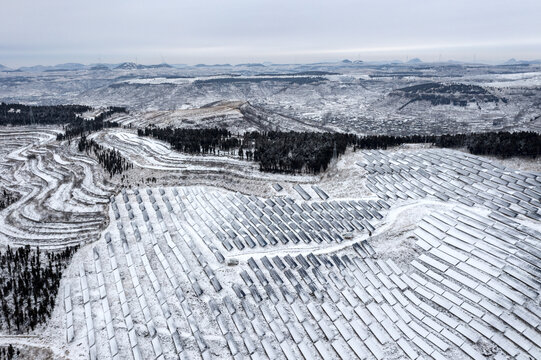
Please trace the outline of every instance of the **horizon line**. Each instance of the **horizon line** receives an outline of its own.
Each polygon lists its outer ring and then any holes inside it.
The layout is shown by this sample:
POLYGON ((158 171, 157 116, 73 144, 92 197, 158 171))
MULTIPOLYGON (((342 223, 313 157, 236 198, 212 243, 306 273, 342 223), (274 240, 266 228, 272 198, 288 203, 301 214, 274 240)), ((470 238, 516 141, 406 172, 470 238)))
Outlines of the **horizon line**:
POLYGON ((420 63, 429 64, 444 64, 453 63, 475 65, 506 65, 511 61, 517 64, 524 63, 541 62, 541 58, 519 59, 512 57, 504 61, 495 61, 474 59, 470 60, 458 60, 451 58, 434 61, 424 61, 421 56, 407 57, 407 60, 393 59, 366 60, 352 59, 346 58, 334 60, 326 60, 303 62, 284 62, 262 61, 225 62, 221 63, 217 62, 199 62, 187 63, 169 62, 163 61, 158 63, 154 62, 125 61, 111 62, 92 62, 88 63, 72 61, 46 64, 47 63, 36 63, 32 65, 19 65, 14 67, 0 63, 0 65, 5 67, 10 70, 19 70, 24 68, 45 67, 56 67, 64 65, 81 65, 85 66, 106 65, 113 65, 132 64, 144 66, 155 66, 160 65, 179 66, 194 67, 199 65, 210 66, 231 66, 254 65, 270 66, 291 65, 306 65, 350 63, 365 64, 392 64, 415 65, 420 63))

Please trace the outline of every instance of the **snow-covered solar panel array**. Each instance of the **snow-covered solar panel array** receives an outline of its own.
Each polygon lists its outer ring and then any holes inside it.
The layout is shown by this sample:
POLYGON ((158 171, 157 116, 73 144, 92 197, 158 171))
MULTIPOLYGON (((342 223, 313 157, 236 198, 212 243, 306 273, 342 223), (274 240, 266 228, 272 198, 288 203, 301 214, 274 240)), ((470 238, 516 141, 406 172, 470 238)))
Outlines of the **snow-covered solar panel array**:
POLYGON ((484 359, 485 355, 500 354, 515 358, 541 358, 539 290, 541 281, 539 231, 502 215, 495 216, 491 210, 473 211, 462 204, 455 204, 451 210, 433 212, 420 222, 414 232, 418 249, 413 260, 401 265, 378 254, 367 235, 375 231, 397 199, 359 201, 355 200, 301 201, 280 197, 266 199, 205 187, 126 189, 111 199, 111 223, 101 240, 93 245, 93 255, 81 264, 80 280, 68 280, 64 285, 73 305, 72 316, 65 305, 66 318, 73 317, 73 325, 66 324, 67 342, 87 344, 90 357, 101 358, 167 359, 178 358, 326 359, 385 358, 467 358, 484 359), (353 243, 341 237, 345 231, 353 231, 364 239, 353 243), (230 257, 239 260, 238 266, 228 266, 230 257))
POLYGON ((494 162, 475 156, 457 151, 438 149, 430 149, 413 152, 370 151, 364 152, 364 161, 357 164, 366 169, 371 176, 367 176, 367 187, 383 199, 419 199, 430 195, 443 201, 454 200, 469 206, 481 205, 490 209, 497 214, 511 217, 515 217, 520 214, 535 220, 541 220, 541 174, 511 170, 494 162))
MULTIPOLYGON (((224 257, 221 252, 236 253, 245 249, 271 248, 298 244, 302 242, 313 245, 323 243, 338 243, 343 241, 342 234, 349 231, 365 232, 374 230, 372 223, 383 218, 381 213, 389 206, 382 200, 368 202, 364 201, 296 202, 290 198, 261 199, 256 197, 218 191, 206 188, 181 188, 173 190, 173 201, 177 201, 184 213, 195 215, 204 221, 205 227, 199 230, 199 235, 219 260, 224 257)), ((163 196, 167 203, 171 204, 169 197, 163 196)))

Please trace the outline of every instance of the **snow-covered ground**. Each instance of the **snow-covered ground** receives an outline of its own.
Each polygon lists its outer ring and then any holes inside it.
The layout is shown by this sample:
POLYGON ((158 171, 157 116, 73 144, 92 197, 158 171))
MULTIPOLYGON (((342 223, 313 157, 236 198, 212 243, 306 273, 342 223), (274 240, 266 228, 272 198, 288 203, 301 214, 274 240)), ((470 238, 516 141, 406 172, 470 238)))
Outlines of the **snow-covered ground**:
POLYGON ((232 104, 249 103, 273 120, 269 123, 287 129, 300 121, 314 128, 323 127, 345 131, 376 134, 389 133, 400 134, 511 130, 541 130, 540 78, 541 67, 535 64, 510 66, 440 64, 347 66, 342 64, 312 64, 308 65, 272 65, 247 69, 240 67, 194 67, 115 71, 71 71, 39 73, 33 72, 0 73, 0 101, 11 102, 40 103, 44 104, 79 103, 97 107, 110 106, 127 106, 134 116, 127 116, 126 122, 151 122, 153 117, 165 123, 191 126, 190 122, 224 124, 233 123, 235 131, 249 128, 254 125, 244 121, 244 126, 238 126, 238 112, 232 104), (397 89, 430 82, 467 84, 480 86, 503 101, 496 102, 470 101, 469 106, 432 105, 427 101, 417 101, 404 107, 410 98, 395 95, 397 89), (226 106, 215 112, 202 106, 218 102, 226 106), (293 78, 319 80, 307 82, 287 81, 293 78), (320 71, 320 75, 306 71, 320 71))
POLYGON ((96 170, 99 166, 96 161, 82 155, 66 142, 60 145, 55 143, 57 128, 5 128, 0 130, 0 186, 21 195, 19 200, 8 207, 0 211, 0 245, 22 245, 29 244, 35 246, 61 248, 69 244, 76 244, 86 241, 96 241, 107 220, 104 214, 109 196, 113 193, 114 185, 104 182, 102 172, 96 170))
POLYGON ((134 164, 134 169, 129 171, 125 175, 125 184, 138 186, 142 184, 153 184, 148 180, 154 178, 157 183, 165 185, 186 185, 201 184, 212 185, 246 193, 264 195, 269 195, 274 193, 272 185, 275 181, 283 184, 312 183, 318 181, 319 176, 301 175, 294 176, 290 175, 271 174, 259 171, 258 163, 239 159, 236 155, 223 153, 219 155, 192 155, 182 154, 171 149, 169 144, 150 137, 138 137, 134 130, 124 129, 108 129, 91 135, 90 137, 103 146, 116 149, 127 159, 134 164))
POLYGON ((271 129, 405 134, 502 130, 540 130, 539 66, 494 67, 474 66, 375 66, 287 65, 256 69, 230 67, 47 73, 0 73, 0 99, 7 101, 129 106, 130 114, 114 115, 123 128, 106 129, 88 136, 106 148, 116 149, 135 167, 110 179, 91 154, 77 152, 77 140, 56 142, 57 127, 0 128, 0 186, 18 195, 19 200, 0 211, 0 246, 29 245, 53 249, 81 243, 63 277, 54 312, 48 323, 27 335, 0 334, 0 346, 14 344, 30 358, 101 359, 247 358, 298 359, 541 358, 540 286, 541 282, 541 168, 538 160, 496 159, 418 145, 407 145, 384 151, 348 151, 319 176, 288 176, 260 172, 257 164, 239 159, 233 154, 194 156, 177 153, 167 144, 149 137, 137 137, 135 128, 151 125, 176 127, 225 126, 236 132, 271 129), (398 88, 433 82, 477 84, 507 102, 470 104, 464 107, 415 102, 403 108, 408 99, 390 94, 398 88), (291 73, 317 70, 337 73, 299 76, 321 80, 305 83, 287 80, 291 73), (258 74, 274 71, 275 77, 258 81, 258 74))
MULTIPOLYGON (((350 152, 331 166, 327 174, 300 189, 292 183, 277 193, 271 185, 276 179, 264 179, 273 190, 250 195, 206 185, 141 187, 123 191, 111 198, 108 216, 111 220, 98 241, 81 247, 65 272, 55 311, 48 325, 24 342, 38 346, 49 345, 53 352, 69 358, 238 358, 242 357, 284 359, 403 358, 540 358, 539 333, 540 237, 541 174, 517 171, 493 161, 451 150, 410 148, 397 150, 350 152), (513 204, 508 206, 516 215, 505 212, 502 200, 513 204), (401 181, 413 176, 409 185, 401 181), (452 198, 443 195, 456 190, 452 198), (443 175, 447 184, 437 181, 443 175)), ((166 157, 168 149, 155 144, 136 147, 166 157)))

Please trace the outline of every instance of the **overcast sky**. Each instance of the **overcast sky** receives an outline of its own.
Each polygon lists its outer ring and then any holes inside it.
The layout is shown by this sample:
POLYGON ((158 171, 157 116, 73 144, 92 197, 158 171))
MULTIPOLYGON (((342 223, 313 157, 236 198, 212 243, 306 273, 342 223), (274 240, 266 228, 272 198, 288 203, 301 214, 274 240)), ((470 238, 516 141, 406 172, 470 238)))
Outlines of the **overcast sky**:
POLYGON ((541 58, 541 0, 328 0, 154 0, 150 1, 128 0, 96 0, 88 1, 66 0, 15 0, 2 2, 0 28, 0 64, 15 67, 26 65, 77 62, 85 63, 134 61, 145 64, 165 62, 176 64, 263 62, 308 62, 338 60, 346 58, 353 60, 405 60, 418 57, 425 61, 450 60, 501 62, 510 58, 523 59, 541 58))

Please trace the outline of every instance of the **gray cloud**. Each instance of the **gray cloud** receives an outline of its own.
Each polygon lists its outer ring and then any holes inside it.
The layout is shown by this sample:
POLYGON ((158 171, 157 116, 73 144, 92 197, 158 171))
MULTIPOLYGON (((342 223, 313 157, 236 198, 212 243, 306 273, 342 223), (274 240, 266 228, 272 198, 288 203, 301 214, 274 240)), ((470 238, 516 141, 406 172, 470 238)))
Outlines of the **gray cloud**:
POLYGON ((53 0, 43 1, 20 0, 2 4, 3 19, 0 23, 0 63, 15 66, 39 63, 49 64, 69 61, 86 62, 113 62, 138 60, 143 63, 155 63, 163 60, 172 63, 271 61, 282 62, 336 60, 344 57, 367 60, 421 57, 428 61, 443 59, 471 60, 474 55, 478 60, 501 61, 510 57, 523 58, 541 58, 541 22, 537 19, 541 13, 541 1, 462 0, 404 1, 397 0, 367 1, 336 0, 332 1, 280 0, 185 1, 159 0, 154 1, 98 0, 89 2, 53 0))

